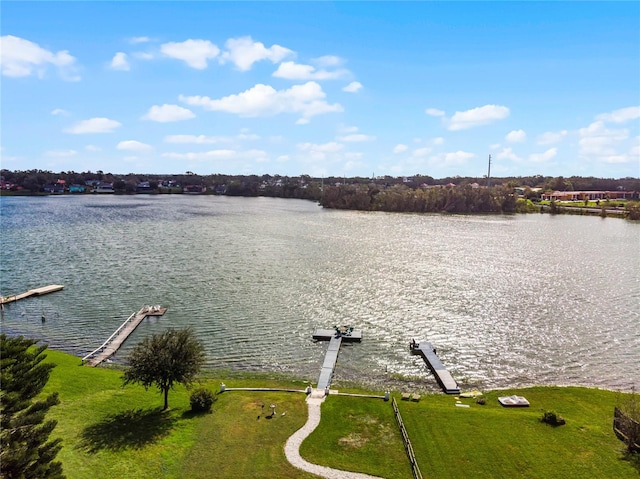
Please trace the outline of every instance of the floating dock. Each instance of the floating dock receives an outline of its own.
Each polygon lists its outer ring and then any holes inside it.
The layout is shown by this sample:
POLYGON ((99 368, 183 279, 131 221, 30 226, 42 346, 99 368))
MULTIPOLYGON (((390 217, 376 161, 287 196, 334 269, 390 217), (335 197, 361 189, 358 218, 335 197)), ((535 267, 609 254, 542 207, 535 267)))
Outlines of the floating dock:
POLYGON ((431 343, 425 341, 418 343, 413 340, 410 344, 410 349, 412 354, 420 354, 429 368, 433 373, 438 383, 446 394, 459 394, 460 392, 459 386, 437 356, 435 349, 431 343))
POLYGON ((145 306, 137 313, 133 313, 101 346, 84 357, 82 359, 83 364, 94 367, 113 356, 128 337, 147 316, 163 316, 168 308, 159 306, 145 306))
POLYGON ((349 342, 360 342, 362 338, 362 332, 353 330, 351 327, 344 326, 337 327, 332 330, 326 329, 319 329, 314 332, 313 339, 318 340, 329 340, 329 344, 317 384, 317 389, 326 391, 330 386, 342 341, 349 342))
POLYGON ((30 290, 24 293, 16 295, 12 295, 4 297, 0 297, 0 304, 5 304, 13 302, 32 296, 39 296, 51 293, 62 290, 65 287, 62 285, 50 285, 30 290))

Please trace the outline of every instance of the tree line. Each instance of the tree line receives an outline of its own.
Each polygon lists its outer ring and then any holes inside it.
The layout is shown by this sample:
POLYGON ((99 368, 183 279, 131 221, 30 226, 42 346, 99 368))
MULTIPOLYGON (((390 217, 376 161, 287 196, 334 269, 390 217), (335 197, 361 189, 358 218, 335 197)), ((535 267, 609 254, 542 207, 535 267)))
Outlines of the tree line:
POLYGON ((341 185, 336 187, 326 187, 320 201, 321 205, 328 208, 394 212, 417 212, 478 213, 515 213, 518 208, 518 197, 512 188, 505 186, 486 188, 473 187, 469 184, 462 187, 444 187, 420 188, 414 189, 404 185, 395 185, 388 188, 381 188, 376 185, 361 186, 347 185, 341 185))
MULTIPOLYGON (((82 172, 68 171, 55 172, 37 169, 12 171, 5 169, 0 169, 0 179, 34 193, 42 191, 45 185, 55 183, 59 180, 64 180, 67 185, 91 182, 111 182, 117 192, 134 192, 137 184, 143 181, 149 181, 150 185, 156 188, 160 185, 169 181, 181 185, 202 185, 212 192, 219 186, 226 186, 227 194, 247 196, 268 196, 273 195, 289 197, 318 195, 322 186, 334 186, 338 184, 357 185, 375 185, 380 188, 386 188, 401 185, 414 189, 440 185, 454 185, 458 187, 476 184, 487 187, 487 178, 454 176, 436 179, 430 176, 418 174, 410 177, 379 176, 374 178, 368 177, 342 177, 332 176, 321 178, 308 175, 293 176, 271 175, 230 175, 220 174, 200 175, 189 171, 184 173, 164 175, 150 174, 115 174, 99 170, 82 172), (300 190, 312 190, 305 193, 296 190, 300 190)), ((629 191, 640 191, 640 178, 627 177, 618 179, 570 176, 572 177, 532 175, 528 176, 492 178, 491 185, 499 186, 539 188, 543 191, 571 191, 594 190, 612 191, 618 189, 629 191)))

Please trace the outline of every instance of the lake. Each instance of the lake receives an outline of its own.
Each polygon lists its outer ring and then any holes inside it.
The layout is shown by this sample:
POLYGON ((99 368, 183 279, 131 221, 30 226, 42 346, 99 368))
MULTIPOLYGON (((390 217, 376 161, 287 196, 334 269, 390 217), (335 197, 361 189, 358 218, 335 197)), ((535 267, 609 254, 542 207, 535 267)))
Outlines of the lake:
POLYGON ((409 355, 408 344, 412 338, 432 341, 443 363, 463 387, 505 388, 535 384, 587 385, 614 389, 640 388, 640 224, 620 219, 539 214, 504 216, 474 216, 372 213, 323 209, 313 202, 280 199, 177 195, 147 196, 84 195, 37 197, 1 197, 1 294, 8 295, 51 284, 64 284, 63 291, 6 305, 1 324, 3 332, 41 338, 53 347, 83 356, 97 347, 132 313, 149 304, 170 307, 164 317, 144 320, 113 359, 123 363, 128 350, 145 336, 173 327, 192 327, 206 349, 209 368, 284 373, 316 383, 327 343, 316 343, 310 338, 315 328, 349 324, 363 332, 363 343, 343 345, 334 381, 356 380, 375 388, 415 386, 434 390, 438 388, 419 357, 409 355))

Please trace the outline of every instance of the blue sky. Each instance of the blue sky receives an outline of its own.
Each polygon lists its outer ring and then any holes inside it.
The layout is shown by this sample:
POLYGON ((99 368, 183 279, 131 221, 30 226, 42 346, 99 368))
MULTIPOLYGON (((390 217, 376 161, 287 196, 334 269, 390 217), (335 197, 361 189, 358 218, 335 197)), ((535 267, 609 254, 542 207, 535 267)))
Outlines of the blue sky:
POLYGON ((1 2, 1 75, 2 167, 13 170, 92 171, 131 173, 266 174, 328 176, 414 175, 482 177, 486 173, 488 155, 492 155, 492 176, 552 175, 613 177, 640 176, 640 2, 203 2, 1 2))

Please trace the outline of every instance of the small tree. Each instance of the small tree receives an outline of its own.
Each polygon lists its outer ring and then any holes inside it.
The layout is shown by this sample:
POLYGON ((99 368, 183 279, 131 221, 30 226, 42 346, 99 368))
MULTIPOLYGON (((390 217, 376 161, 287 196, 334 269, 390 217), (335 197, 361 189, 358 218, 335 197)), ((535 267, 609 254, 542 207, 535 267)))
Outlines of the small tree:
POLYGON ((61 439, 47 441, 56 424, 55 420, 45 420, 45 416, 50 407, 59 403, 58 394, 53 393, 39 400, 34 400, 41 392, 48 380, 51 370, 56 366, 50 363, 44 364, 46 345, 35 347, 36 341, 22 337, 7 338, 3 333, 0 337, 2 379, 0 389, 0 477, 7 479, 64 479, 61 463, 53 460, 61 448, 61 439))
POLYGON ((164 394, 164 410, 168 409, 168 392, 178 382, 187 386, 192 383, 205 360, 204 348, 201 342, 195 339, 191 328, 178 330, 168 330, 161 334, 148 337, 134 347, 128 358, 129 367, 125 372, 123 377, 124 385, 131 383, 141 383, 145 388, 154 385, 164 394))

